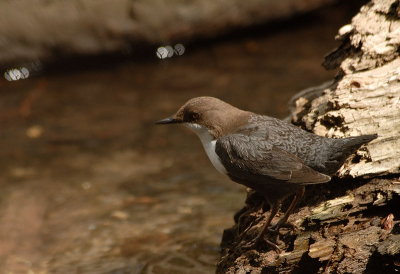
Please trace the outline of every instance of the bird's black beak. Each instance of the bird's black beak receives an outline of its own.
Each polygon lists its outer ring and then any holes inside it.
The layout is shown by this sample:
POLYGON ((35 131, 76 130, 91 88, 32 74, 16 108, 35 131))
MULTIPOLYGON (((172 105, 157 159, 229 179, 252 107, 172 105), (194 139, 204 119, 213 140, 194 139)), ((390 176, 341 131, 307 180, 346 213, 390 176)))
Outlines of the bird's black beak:
POLYGON ((161 120, 155 123, 158 124, 172 124, 179 123, 179 120, 173 118, 173 116, 166 118, 161 120))

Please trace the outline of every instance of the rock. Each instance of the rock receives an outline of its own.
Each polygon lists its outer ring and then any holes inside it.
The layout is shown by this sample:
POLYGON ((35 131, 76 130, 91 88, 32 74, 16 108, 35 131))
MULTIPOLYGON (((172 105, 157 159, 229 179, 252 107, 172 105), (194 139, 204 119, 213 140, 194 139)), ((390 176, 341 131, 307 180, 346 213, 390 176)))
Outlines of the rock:
POLYGON ((128 54, 134 54, 134 46, 142 43, 165 46, 169 43, 185 41, 200 37, 213 37, 238 27, 246 27, 309 11, 337 0, 287 0, 223 1, 201 0, 188 1, 172 0, 168 1, 156 0, 116 0, 111 2, 102 0, 78 0, 64 1, 42 0, 18 0, 2 2, 0 11, 0 67, 10 69, 25 64, 31 64, 38 60, 44 61, 55 60, 63 56, 82 55, 91 55, 120 52, 128 54))

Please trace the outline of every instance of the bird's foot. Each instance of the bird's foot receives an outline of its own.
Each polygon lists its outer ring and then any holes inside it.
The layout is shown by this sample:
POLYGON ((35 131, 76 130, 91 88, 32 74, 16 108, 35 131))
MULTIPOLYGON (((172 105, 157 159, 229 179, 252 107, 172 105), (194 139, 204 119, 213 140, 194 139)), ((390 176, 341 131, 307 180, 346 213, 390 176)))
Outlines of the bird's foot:
POLYGON ((296 225, 294 223, 286 221, 286 222, 281 225, 280 227, 287 228, 292 230, 296 232, 298 229, 296 225))
POLYGON ((279 229, 281 228, 285 228, 292 229, 295 233, 297 230, 297 226, 291 222, 285 221, 281 222, 279 220, 276 224, 268 227, 268 232, 274 234, 275 234, 279 233, 279 229))
POLYGON ((244 249, 253 249, 259 244, 263 241, 273 248, 277 253, 281 253, 282 252, 278 245, 264 238, 263 236, 259 235, 256 238, 245 244, 241 246, 244 249))

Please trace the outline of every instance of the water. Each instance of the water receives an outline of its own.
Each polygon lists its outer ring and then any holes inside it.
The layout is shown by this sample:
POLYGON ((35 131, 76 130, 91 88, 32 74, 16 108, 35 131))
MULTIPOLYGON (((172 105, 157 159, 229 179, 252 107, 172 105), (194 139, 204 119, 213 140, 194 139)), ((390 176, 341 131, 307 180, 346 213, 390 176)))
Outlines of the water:
POLYGON ((248 34, 234 35, 208 43, 187 45, 184 54, 163 60, 158 59, 154 48, 154 57, 145 60, 103 64, 101 69, 65 70, 60 63, 60 73, 49 73, 14 82, 7 82, 4 78, 0 83, 0 151, 2 156, 0 160, 0 273, 213 273, 219 257, 219 246, 223 230, 233 225, 233 214, 243 206, 245 198, 245 188, 231 182, 214 170, 196 136, 182 126, 154 126, 155 121, 170 116, 188 99, 202 95, 215 96, 240 108, 281 118, 287 115, 286 106, 290 97, 300 90, 323 82, 332 78, 335 72, 325 72, 320 65, 324 55, 337 45, 333 39, 339 27, 347 23, 354 12, 346 12, 343 6, 328 8, 287 23, 282 27, 278 23, 253 30, 248 34))

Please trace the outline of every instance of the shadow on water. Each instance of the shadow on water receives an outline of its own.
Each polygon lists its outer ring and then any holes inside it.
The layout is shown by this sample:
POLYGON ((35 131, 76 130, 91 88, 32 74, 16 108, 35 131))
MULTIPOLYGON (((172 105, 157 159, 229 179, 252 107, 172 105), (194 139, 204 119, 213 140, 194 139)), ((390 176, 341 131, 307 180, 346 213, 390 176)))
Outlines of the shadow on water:
POLYGON ((233 215, 244 203, 245 189, 218 174, 210 164, 196 136, 183 128, 155 126, 153 122, 171 115, 188 99, 202 95, 215 96, 240 108, 281 118, 287 115, 286 106, 290 97, 299 90, 331 79, 335 72, 325 72, 320 65, 325 54, 335 47, 334 37, 338 28, 347 23, 356 10, 349 11, 342 4, 309 14, 300 25, 293 19, 280 28, 278 23, 254 29, 211 42, 187 43, 185 54, 164 60, 148 55, 140 59, 129 57, 123 62, 121 56, 112 61, 100 58, 96 59, 100 68, 93 67, 93 59, 75 59, 47 67, 47 73, 16 82, 1 82, 0 105, 1 177, 0 210, 0 273, 213 273, 219 256, 219 246, 223 229, 233 225, 233 215))

